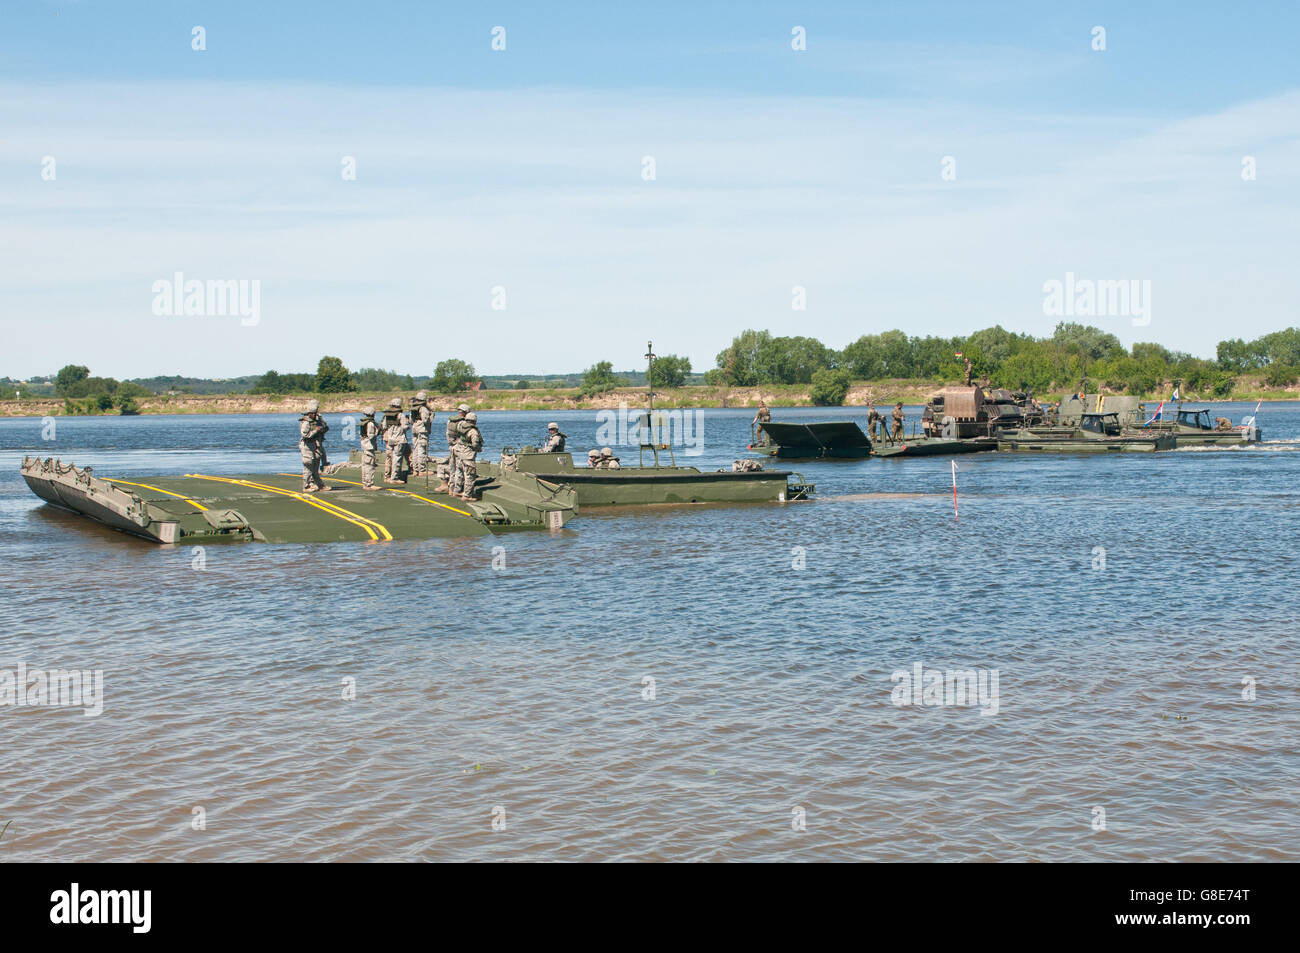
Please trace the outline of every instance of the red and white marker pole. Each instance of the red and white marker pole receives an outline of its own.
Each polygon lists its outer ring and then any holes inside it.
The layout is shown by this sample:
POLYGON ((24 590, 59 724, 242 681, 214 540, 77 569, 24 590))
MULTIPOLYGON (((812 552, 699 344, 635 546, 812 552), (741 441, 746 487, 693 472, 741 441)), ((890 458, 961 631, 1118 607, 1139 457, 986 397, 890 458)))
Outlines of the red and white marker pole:
POLYGON ((955 460, 951 462, 952 470, 952 481, 954 509, 954 519, 959 520, 958 507, 957 492, 956 475, 957 469, 955 460))

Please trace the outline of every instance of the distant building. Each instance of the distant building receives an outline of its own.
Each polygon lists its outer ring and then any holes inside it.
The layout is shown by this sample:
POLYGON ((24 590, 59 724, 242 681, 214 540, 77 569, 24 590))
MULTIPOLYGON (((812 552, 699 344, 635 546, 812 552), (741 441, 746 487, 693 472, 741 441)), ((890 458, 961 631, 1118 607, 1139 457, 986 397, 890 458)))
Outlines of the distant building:
POLYGON ((483 381, 481 380, 476 381, 466 382, 464 389, 472 391, 479 391, 483 389, 483 381))

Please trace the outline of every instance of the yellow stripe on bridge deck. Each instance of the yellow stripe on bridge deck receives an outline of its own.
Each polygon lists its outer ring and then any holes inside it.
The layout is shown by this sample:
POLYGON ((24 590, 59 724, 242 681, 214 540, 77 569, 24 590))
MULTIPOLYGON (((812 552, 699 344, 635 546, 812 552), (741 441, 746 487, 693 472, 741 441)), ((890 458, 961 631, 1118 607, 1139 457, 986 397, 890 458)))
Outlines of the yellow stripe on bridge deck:
POLYGON ((207 480, 262 490, 290 497, 298 500, 360 527, 374 540, 379 540, 381 535, 386 542, 394 538, 388 529, 376 521, 332 503, 313 498, 308 494, 247 480, 228 478, 197 474, 186 474, 187 477, 207 480))

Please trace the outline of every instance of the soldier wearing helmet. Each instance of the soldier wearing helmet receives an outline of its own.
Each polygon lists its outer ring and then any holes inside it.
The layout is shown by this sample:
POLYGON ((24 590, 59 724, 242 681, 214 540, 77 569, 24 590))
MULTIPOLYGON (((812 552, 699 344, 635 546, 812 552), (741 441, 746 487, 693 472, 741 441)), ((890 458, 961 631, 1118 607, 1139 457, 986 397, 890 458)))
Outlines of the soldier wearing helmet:
POLYGON ((588 454, 588 466, 594 468, 602 468, 601 455, 601 451, 596 448, 592 448, 588 454))
POLYGON ((886 435, 885 430, 884 419, 874 406, 873 402, 869 401, 867 414, 869 439, 873 444, 877 439, 876 433, 878 424, 880 427, 882 441, 886 435))
POLYGON ((402 462, 408 446, 401 398, 393 398, 383 413, 383 435, 386 459, 385 483, 404 483, 402 476, 402 462))
POLYGON ((549 453, 559 453, 565 450, 567 435, 560 432, 557 423, 553 422, 548 424, 548 434, 546 442, 542 450, 549 453))
POLYGON ((435 413, 427 404, 427 391, 421 390, 415 396, 412 402, 411 414, 412 422, 411 430, 412 440, 412 467, 414 475, 418 477, 425 474, 427 466, 428 445, 435 413))
POLYGON ((300 441, 299 446, 303 468, 303 491, 311 493, 322 491, 326 489, 320 476, 320 468, 327 461, 324 446, 324 436, 329 428, 319 413, 319 403, 314 399, 308 402, 306 410, 299 420, 300 441))
POLYGON ((459 472, 456 462, 455 449, 458 442, 465 415, 470 409, 468 404, 460 403, 455 414, 448 418, 445 431, 448 448, 447 456, 437 462, 437 474, 440 482, 435 491, 459 495, 463 489, 457 483, 459 472))
POLYGON ((602 467, 608 469, 617 469, 621 468, 618 458, 613 455, 613 450, 609 447, 605 447, 601 449, 601 459, 602 467))
POLYGON ((483 447, 483 439, 477 424, 477 415, 472 412, 467 412, 460 427, 460 431, 453 458, 456 468, 457 480, 453 481, 453 486, 459 485, 461 489, 460 498, 466 500, 476 500, 475 487, 477 476, 477 456, 483 447))
POLYGON ((380 428, 375 418, 375 407, 368 406, 363 409, 359 427, 361 454, 361 471, 363 488, 367 490, 379 490, 374 481, 377 464, 377 453, 380 428))
POLYGON ((904 435, 903 431, 905 416, 902 402, 897 402, 892 413, 892 423, 891 442, 901 442, 904 435))

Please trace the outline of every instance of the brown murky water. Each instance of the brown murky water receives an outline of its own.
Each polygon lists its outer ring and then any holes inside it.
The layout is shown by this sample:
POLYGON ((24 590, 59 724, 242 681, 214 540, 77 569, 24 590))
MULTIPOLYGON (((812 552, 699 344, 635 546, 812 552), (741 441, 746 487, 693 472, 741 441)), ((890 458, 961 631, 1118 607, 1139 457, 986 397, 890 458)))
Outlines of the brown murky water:
MULTIPOLYGON (((37 422, 0 421, 0 443, 12 458, 0 480, 0 548, 6 589, 0 615, 0 668, 103 670, 103 714, 37 705, 0 707, 8 765, 0 781, 0 858, 18 860, 786 860, 1297 860, 1299 823, 1296 540, 1300 534, 1300 457, 1281 442, 1259 452, 1168 454, 1142 460, 978 456, 960 460, 961 520, 954 523, 947 460, 798 464, 820 498, 805 505, 586 512, 563 533, 375 545, 207 547, 199 569, 192 549, 149 546, 40 505, 15 476, 23 450, 55 452, 112 476, 183 471, 200 458, 211 472, 285 469, 281 417, 69 421, 56 447, 40 446, 37 422), (921 669, 998 675, 995 700, 899 705, 898 678, 921 669), (492 570, 493 546, 504 546, 505 568, 492 570)), ((701 467, 728 464, 747 437, 746 414, 711 411, 701 467)), ((492 447, 523 441, 547 419, 534 414, 483 415, 492 447)), ((1300 410, 1291 406, 1262 421, 1271 438, 1296 440, 1300 410)), ((571 436, 592 429, 588 415, 572 414, 563 427, 571 436)))

